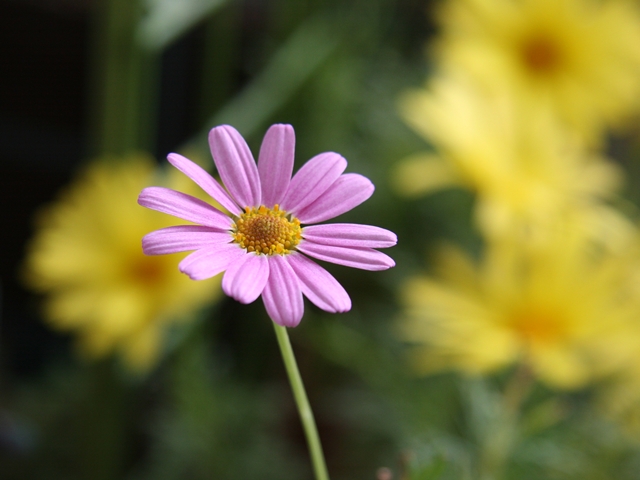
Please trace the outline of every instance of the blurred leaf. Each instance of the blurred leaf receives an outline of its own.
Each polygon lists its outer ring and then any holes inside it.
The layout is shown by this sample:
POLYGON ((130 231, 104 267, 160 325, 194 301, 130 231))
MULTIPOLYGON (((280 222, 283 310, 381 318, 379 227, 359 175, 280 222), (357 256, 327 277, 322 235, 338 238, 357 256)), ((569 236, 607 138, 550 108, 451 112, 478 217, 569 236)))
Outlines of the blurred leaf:
POLYGON ((401 476, 399 480, 477 480, 470 474, 470 455, 468 450, 462 443, 453 441, 442 434, 437 434, 428 439, 424 439, 407 454, 403 455, 401 471, 405 472, 405 475, 401 476))
POLYGON ((342 39, 330 17, 322 14, 305 20, 275 54, 263 72, 243 91, 218 112, 207 122, 204 130, 200 134, 200 138, 206 138, 211 125, 230 124, 242 132, 245 137, 250 137, 285 103, 293 96, 300 87, 337 48, 342 39))
POLYGON ((136 34, 138 42, 144 47, 150 50, 159 51, 169 45, 178 37, 187 31, 200 21, 225 4, 229 0, 143 0, 147 11, 139 23, 136 34))
POLYGON ((70 365, 53 365, 39 381, 26 383, 14 392, 12 402, 0 418, 0 429, 3 435, 9 435, 10 444, 0 445, 0 479, 45 478, 49 480, 79 480, 90 478, 97 480, 110 480, 121 477, 131 432, 135 428, 133 423, 128 423, 126 408, 132 392, 119 381, 111 362, 94 363, 85 369, 70 365))
POLYGON ((448 466, 448 462, 443 457, 439 456, 433 459, 428 465, 424 465, 411 471, 409 478, 411 480, 437 480, 443 478, 443 475, 448 466))
POLYGON ((284 478, 301 478, 305 468, 305 458, 292 451, 279 423, 282 419, 283 409, 274 407, 283 403, 279 395, 287 395, 289 391, 270 391, 262 386, 242 383, 223 374, 219 364, 210 353, 208 341, 197 331, 190 341, 183 345, 171 364, 166 390, 157 397, 158 405, 152 414, 149 426, 150 443, 149 452, 139 463, 129 478, 133 479, 174 480, 188 478, 194 480, 221 478, 228 480, 252 479, 277 480, 284 478))

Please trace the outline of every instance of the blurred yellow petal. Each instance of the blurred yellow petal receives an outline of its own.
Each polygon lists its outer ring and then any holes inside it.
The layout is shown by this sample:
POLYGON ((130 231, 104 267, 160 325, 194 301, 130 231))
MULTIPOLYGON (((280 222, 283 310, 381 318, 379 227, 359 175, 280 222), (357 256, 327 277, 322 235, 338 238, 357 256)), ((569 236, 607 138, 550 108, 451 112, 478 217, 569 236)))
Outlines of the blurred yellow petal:
MULTIPOLYGON (((476 223, 484 235, 495 237, 524 231, 527 236, 543 237, 565 223, 594 222, 599 214, 611 218, 613 209, 606 204, 615 197, 622 183, 620 168, 609 160, 585 150, 582 144, 549 114, 529 110, 507 92, 492 90, 461 74, 447 74, 432 78, 426 89, 409 91, 400 101, 401 113, 406 122, 436 150, 437 156, 427 153, 424 160, 416 160, 406 166, 400 163, 401 181, 395 182, 399 189, 405 184, 409 193, 416 194, 426 191, 419 182, 426 181, 427 167, 437 172, 450 170, 455 182, 475 192, 477 201, 476 223), (443 166, 435 161, 445 162, 449 167, 443 166)), ((589 232, 588 226, 577 227, 589 232)), ((438 173, 431 175, 439 182, 438 173)))
POLYGON ((161 175, 153 160, 143 155, 134 155, 125 158, 94 162, 85 169, 74 182, 63 191, 57 202, 42 210, 37 220, 37 231, 29 246, 23 275, 28 285, 45 294, 45 313, 51 326, 64 331, 77 332, 80 352, 89 357, 98 357, 119 351, 125 363, 135 370, 152 367, 162 350, 164 329, 174 323, 188 321, 198 309, 219 297, 219 278, 194 283, 178 271, 178 263, 185 254, 150 257, 143 254, 141 244, 142 237, 153 230, 176 224, 182 221, 137 205, 138 194, 147 185, 160 183, 174 189, 176 181, 183 183, 180 189, 196 196, 204 195, 198 187, 178 176, 161 175))
POLYGON ((590 144, 601 143, 606 127, 616 127, 640 109, 640 25, 638 5, 629 0, 613 0, 597 2, 585 0, 491 0, 483 1, 453 0, 444 3, 439 15, 443 34, 433 51, 447 68, 460 69, 484 84, 500 90, 509 90, 531 109, 549 109, 566 125, 590 144))
POLYGON ((591 369, 589 364, 575 352, 560 345, 553 345, 538 349, 533 348, 529 355, 529 364, 534 373, 544 382, 554 387, 562 389, 575 389, 583 386, 591 380, 591 369))
POLYGON ((155 362, 159 354, 161 339, 160 328, 156 325, 150 325, 127 337, 128 338, 122 343, 121 352, 126 363, 135 371, 147 371, 155 362))
POLYGON ((621 251, 603 249, 577 229, 551 236, 544 243, 526 244, 515 238, 488 239, 486 249, 480 261, 461 260, 461 254, 441 255, 437 277, 412 277, 401 288, 404 313, 398 324, 399 335, 409 346, 413 366, 422 373, 446 369, 452 369, 471 374, 486 374, 515 363, 524 362, 539 380, 555 388, 575 389, 624 369, 633 359, 639 343, 638 328, 640 324, 640 291, 633 275, 639 264, 638 248, 621 251))
POLYGON ((50 298, 46 305, 46 315, 49 322, 56 328, 62 330, 68 330, 83 327, 86 323, 88 318, 91 318, 95 309, 98 291, 87 289, 77 288, 70 290, 68 289, 58 292, 50 298))
POLYGON ((416 154, 405 159, 398 164, 394 172, 393 183, 395 189, 399 194, 407 196, 414 196, 432 192, 437 190, 454 186, 459 183, 456 178, 449 164, 437 156, 426 154, 416 154))
POLYGON ((457 285, 463 286, 471 291, 478 286, 478 278, 475 265, 472 259, 458 248, 450 244, 441 244, 434 248, 431 257, 431 262, 433 265, 436 275, 444 280, 457 285))

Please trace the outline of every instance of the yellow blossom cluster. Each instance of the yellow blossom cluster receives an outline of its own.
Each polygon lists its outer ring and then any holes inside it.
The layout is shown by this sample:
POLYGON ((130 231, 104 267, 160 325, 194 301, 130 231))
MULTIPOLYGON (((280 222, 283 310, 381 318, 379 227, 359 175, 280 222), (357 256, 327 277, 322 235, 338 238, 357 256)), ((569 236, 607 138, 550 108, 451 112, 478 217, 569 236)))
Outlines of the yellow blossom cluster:
POLYGON ((153 366, 161 354, 169 327, 192 318, 193 313, 219 296, 219 282, 215 280, 194 283, 179 272, 177 267, 182 255, 147 256, 143 254, 140 239, 149 231, 173 225, 171 217, 139 206, 136 201, 139 191, 156 181, 182 191, 194 190, 181 174, 160 173, 152 159, 144 155, 131 155, 123 158, 101 159, 90 164, 55 202, 40 212, 34 237, 29 247, 24 270, 25 282, 32 288, 45 294, 45 316, 53 328, 75 334, 80 352, 90 358, 102 357, 113 352, 119 353, 126 366, 135 371, 145 371, 153 366))
POLYGON ((399 322, 400 336, 409 343, 412 364, 423 373, 452 369, 469 374, 487 374, 516 364, 550 387, 573 390, 607 379, 626 392, 624 407, 614 401, 618 410, 640 409, 640 234, 634 221, 620 209, 624 170, 605 155, 609 134, 621 131, 640 108, 640 6, 627 0, 444 0, 439 11, 440 33, 427 49, 435 61, 435 71, 422 87, 404 93, 399 100, 399 112, 406 123, 429 143, 429 150, 412 155, 397 166, 394 179, 397 192, 411 197, 450 187, 466 188, 475 194, 474 221, 485 243, 480 257, 475 259, 448 245, 435 254, 432 273, 412 278, 402 286, 403 314, 399 322))
POLYGON ((444 71, 456 70, 489 88, 508 91, 529 114, 547 110, 552 111, 568 129, 589 144, 599 144, 608 128, 620 128, 640 108, 640 30, 638 4, 632 0, 452 0, 444 2, 439 13, 443 34, 434 44, 433 51, 444 71))

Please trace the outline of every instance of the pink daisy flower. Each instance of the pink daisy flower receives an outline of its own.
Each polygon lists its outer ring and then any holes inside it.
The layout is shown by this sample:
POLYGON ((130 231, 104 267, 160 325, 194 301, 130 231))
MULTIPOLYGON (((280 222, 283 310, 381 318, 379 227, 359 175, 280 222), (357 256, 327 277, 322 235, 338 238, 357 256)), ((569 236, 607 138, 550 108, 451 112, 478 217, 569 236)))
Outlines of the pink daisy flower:
POLYGON ((351 309, 351 301, 346 291, 330 273, 308 257, 365 270, 384 270, 396 265, 392 258, 374 249, 394 246, 397 242, 396 234, 375 226, 341 223, 312 225, 335 217, 356 207, 372 195, 375 187, 366 177, 352 173, 342 174, 348 164, 343 157, 333 152, 322 153, 309 160, 293 177, 295 134, 291 125, 276 124, 269 128, 261 146, 257 165, 243 137, 232 126, 224 125, 212 129, 208 137, 213 159, 226 190, 203 169, 183 156, 173 153, 168 155, 169 162, 190 178, 225 209, 226 213, 192 196, 163 187, 146 187, 137 199, 140 205, 184 219, 197 225, 173 226, 149 233, 142 240, 143 250, 148 256, 195 250, 181 261, 178 269, 194 280, 203 280, 225 272, 222 281, 223 292, 242 303, 251 303, 261 295, 269 317, 280 326, 293 327, 300 323, 304 310, 303 295, 320 308, 329 312, 344 312, 351 309))

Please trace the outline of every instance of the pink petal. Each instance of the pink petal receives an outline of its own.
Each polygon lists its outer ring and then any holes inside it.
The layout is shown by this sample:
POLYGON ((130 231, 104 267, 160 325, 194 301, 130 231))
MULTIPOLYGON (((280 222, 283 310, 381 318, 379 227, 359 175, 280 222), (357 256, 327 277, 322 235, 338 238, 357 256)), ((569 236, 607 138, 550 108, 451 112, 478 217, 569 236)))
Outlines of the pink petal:
POLYGON ((227 268, 247 253, 235 243, 212 245, 200 249, 190 254, 181 261, 179 265, 179 270, 187 275, 193 280, 201 280, 210 278, 226 270, 227 268))
POLYGON ((143 206, 155 210, 189 221, 221 230, 226 230, 230 229, 232 225, 232 221, 229 217, 205 202, 189 195, 166 188, 162 187, 149 187, 142 190, 138 198, 138 203, 143 206))
POLYGON ((223 207, 236 216, 243 212, 242 211, 223 188, 211 175, 198 165, 185 157, 176 153, 170 153, 167 158, 172 165, 186 175, 205 191, 209 195, 219 203, 223 207))
POLYGON ((268 258, 270 267, 269 278, 262 294, 263 301, 268 314, 273 321, 281 326, 290 327, 296 327, 300 322, 304 312, 304 306, 302 293, 300 283, 296 274, 285 258, 279 255, 273 255, 268 258))
POLYGON ((337 153, 329 152, 317 155, 304 164, 291 180, 287 191, 281 204, 282 209, 297 216, 295 213, 300 211, 314 201, 328 189, 340 176, 347 166, 347 161, 337 153))
POLYGON ((334 313, 339 312, 345 312, 351 310, 351 301, 347 292, 333 276, 326 270, 314 262, 303 255, 294 252, 287 256, 289 263, 300 280, 300 285, 303 293, 310 301, 323 310, 334 313))
POLYGON ((215 164, 224 184, 240 207, 253 206, 259 206, 261 201, 261 189, 257 166, 246 142, 236 129, 227 125, 212 128, 209 134, 209 144, 215 164))
POLYGON ((396 245, 397 241, 397 236, 391 231, 375 226, 355 224, 343 224, 338 223, 334 224, 315 225, 304 227, 302 234, 307 241, 320 244, 347 247, 357 247, 384 248, 396 245))
POLYGON ((372 271, 385 270, 395 266, 395 262, 388 256, 378 251, 368 248, 345 247, 316 244, 311 242, 303 241, 296 248, 300 251, 312 257, 329 262, 355 268, 372 271))
POLYGON ((229 296, 242 303, 247 304, 256 300, 262 292, 267 282, 269 275, 269 263, 266 256, 253 253, 248 253, 241 257, 228 267, 223 277, 222 284, 223 291, 229 296))
POLYGON ((142 242, 143 252, 148 255, 160 255, 199 249, 212 244, 223 244, 231 242, 232 238, 229 232, 216 230, 209 227, 197 225, 186 225, 182 226, 172 226, 151 232, 143 237, 142 242))
POLYGON ((295 134, 293 128, 289 125, 277 124, 270 127, 263 140, 259 154, 258 167, 262 190, 262 204, 270 208, 282 201, 290 182, 294 163, 295 141, 295 134))
POLYGON ((349 173, 341 176, 315 201, 300 211, 295 216, 303 223, 318 223, 335 217, 350 210, 359 205, 369 198, 373 193, 375 187, 370 180, 360 174, 349 173))

